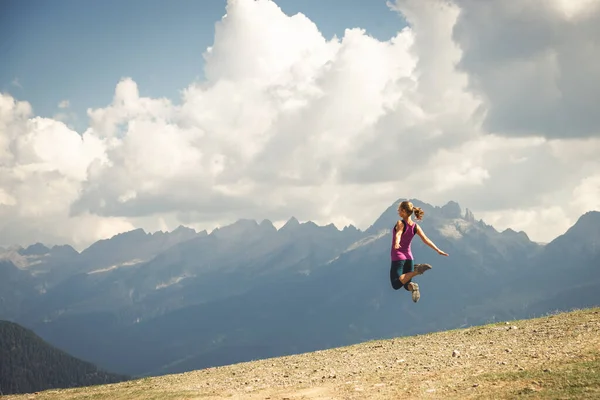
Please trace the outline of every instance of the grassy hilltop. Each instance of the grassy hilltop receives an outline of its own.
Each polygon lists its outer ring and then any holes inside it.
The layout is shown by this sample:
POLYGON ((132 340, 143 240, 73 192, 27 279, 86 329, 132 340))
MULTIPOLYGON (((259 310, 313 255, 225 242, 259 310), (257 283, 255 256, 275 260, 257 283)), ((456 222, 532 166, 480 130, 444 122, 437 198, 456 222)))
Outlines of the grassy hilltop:
POLYGON ((114 384, 64 390, 51 390, 35 394, 5 396, 1 399, 223 399, 331 399, 474 398, 487 399, 510 398, 600 398, 600 307, 551 315, 541 318, 498 323, 450 331, 386 340, 372 341, 355 345, 302 354, 256 361, 166 376, 147 378, 114 384))

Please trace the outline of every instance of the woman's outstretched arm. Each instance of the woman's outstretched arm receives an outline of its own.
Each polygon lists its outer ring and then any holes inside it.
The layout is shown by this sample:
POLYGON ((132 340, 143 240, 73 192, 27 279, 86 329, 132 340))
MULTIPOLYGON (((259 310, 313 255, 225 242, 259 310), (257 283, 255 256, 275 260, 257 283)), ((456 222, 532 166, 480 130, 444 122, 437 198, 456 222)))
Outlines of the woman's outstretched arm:
POLYGON ((439 254, 444 256, 448 256, 448 254, 439 249, 425 234, 421 227, 418 224, 417 229, 417 233, 425 244, 432 248, 434 250, 439 254))

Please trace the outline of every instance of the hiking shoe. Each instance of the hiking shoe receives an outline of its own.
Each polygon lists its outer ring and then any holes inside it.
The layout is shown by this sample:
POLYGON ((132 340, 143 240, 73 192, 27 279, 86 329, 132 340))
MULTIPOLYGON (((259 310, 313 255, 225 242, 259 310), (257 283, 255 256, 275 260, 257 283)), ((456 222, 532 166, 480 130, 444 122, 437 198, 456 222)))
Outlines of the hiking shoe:
POLYGON ((415 303, 419 301, 420 297, 419 285, 417 283, 413 282, 411 282, 412 284, 412 299, 415 303))
POLYGON ((415 267, 414 271, 419 275, 423 274, 426 271, 431 269, 432 268, 431 265, 427 264, 416 264, 415 267))

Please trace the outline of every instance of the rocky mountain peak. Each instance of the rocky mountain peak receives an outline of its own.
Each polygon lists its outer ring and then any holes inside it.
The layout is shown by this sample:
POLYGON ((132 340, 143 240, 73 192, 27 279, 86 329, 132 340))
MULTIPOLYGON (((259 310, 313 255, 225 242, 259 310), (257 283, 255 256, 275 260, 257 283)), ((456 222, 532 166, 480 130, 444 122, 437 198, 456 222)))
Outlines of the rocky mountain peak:
POLYGON ((471 210, 467 208, 465 212, 465 215, 464 219, 469 222, 473 222, 472 223, 476 222, 474 215, 471 210))
POLYGON ((281 230, 291 229, 296 227, 300 226, 300 224, 297 218, 293 216, 282 226, 281 230))
POLYGON ((462 212, 460 206, 457 202, 451 201, 450 201, 441 207, 441 213, 443 217, 451 219, 461 218, 462 216, 462 212))
POLYGON ((26 256, 44 255, 50 252, 50 249, 41 243, 36 243, 32 245, 31 245, 24 249, 19 250, 19 254, 26 256))

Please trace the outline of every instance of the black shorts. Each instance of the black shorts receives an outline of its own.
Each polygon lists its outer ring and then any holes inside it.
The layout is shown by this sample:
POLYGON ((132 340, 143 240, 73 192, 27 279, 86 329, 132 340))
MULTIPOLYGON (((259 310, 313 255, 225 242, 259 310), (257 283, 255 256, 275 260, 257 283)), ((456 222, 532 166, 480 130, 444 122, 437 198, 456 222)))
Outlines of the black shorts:
POLYGON ((397 290, 409 283, 410 283, 410 280, 403 284, 400 280, 400 275, 414 271, 414 260, 409 259, 407 260, 392 260, 390 270, 390 281, 393 288, 397 290))

